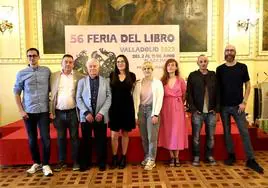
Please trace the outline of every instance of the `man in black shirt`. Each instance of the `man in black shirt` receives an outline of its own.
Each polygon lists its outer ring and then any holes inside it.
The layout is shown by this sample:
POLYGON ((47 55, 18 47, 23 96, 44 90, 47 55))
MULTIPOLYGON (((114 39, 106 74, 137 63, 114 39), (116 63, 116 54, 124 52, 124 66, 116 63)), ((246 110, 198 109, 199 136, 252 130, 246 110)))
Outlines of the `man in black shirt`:
POLYGON ((220 99, 221 111, 221 117, 223 125, 224 131, 225 142, 229 156, 227 160, 223 161, 227 165, 232 165, 236 160, 233 143, 231 135, 231 127, 230 118, 232 115, 238 127, 243 143, 244 149, 246 153, 247 159, 246 166, 260 173, 264 172, 263 168, 255 161, 252 147, 248 130, 246 125, 245 110, 247 102, 250 92, 250 80, 247 68, 245 64, 240 63, 235 60, 236 50, 233 45, 227 45, 224 52, 225 58, 225 63, 217 67, 216 73, 219 84, 221 100, 220 99), (245 83, 245 92, 243 96, 243 86, 245 83))
POLYGON ((204 55, 200 55, 198 58, 197 63, 199 67, 199 70, 190 73, 187 84, 187 102, 189 109, 191 113, 192 124, 193 148, 193 161, 192 165, 196 166, 200 166, 200 132, 204 121, 205 123, 206 141, 205 161, 212 165, 216 165, 216 162, 213 157, 214 138, 214 134, 216 123, 216 112, 217 100, 216 87, 217 83, 215 71, 210 71, 207 69, 208 63, 208 58, 204 55))

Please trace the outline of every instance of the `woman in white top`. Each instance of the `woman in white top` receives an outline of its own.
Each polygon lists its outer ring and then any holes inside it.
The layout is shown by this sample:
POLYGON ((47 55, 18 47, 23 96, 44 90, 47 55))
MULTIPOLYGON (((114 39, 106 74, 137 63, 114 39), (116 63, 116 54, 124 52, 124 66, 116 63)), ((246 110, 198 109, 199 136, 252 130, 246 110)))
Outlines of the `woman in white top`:
POLYGON ((160 80, 154 79, 152 75, 153 71, 153 64, 150 62, 145 62, 142 67, 143 72, 145 77, 141 80, 137 81, 134 91, 134 95, 135 117, 139 125, 143 148, 145 153, 144 159, 141 163, 144 167, 145 170, 150 170, 156 166, 155 162, 157 151, 157 146, 159 126, 159 119, 158 117, 162 106, 163 96, 164 94, 162 82, 160 80))

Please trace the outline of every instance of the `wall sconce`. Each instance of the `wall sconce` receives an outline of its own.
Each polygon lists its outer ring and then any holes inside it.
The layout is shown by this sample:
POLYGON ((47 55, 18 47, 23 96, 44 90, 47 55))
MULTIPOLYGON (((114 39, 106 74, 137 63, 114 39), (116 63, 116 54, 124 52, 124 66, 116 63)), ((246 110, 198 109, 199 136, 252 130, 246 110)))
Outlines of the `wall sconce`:
POLYGON ((247 20, 238 20, 237 23, 237 27, 240 29, 244 29, 246 32, 248 30, 250 23, 250 19, 245 19, 247 20))
POLYGON ((237 27, 238 29, 242 29, 246 31, 249 29, 249 26, 255 26, 258 22, 259 17, 258 14, 254 13, 256 14, 252 14, 248 16, 250 18, 242 19, 237 21, 237 27))
POLYGON ((14 26, 12 22, 11 21, 11 15, 13 11, 14 8, 15 7, 11 6, 0 5, 0 30, 2 34, 6 31, 10 31, 11 32, 14 26))
POLYGON ((7 20, 2 20, 0 23, 0 30, 2 33, 2 34, 7 30, 12 31, 13 27, 13 24, 7 20))

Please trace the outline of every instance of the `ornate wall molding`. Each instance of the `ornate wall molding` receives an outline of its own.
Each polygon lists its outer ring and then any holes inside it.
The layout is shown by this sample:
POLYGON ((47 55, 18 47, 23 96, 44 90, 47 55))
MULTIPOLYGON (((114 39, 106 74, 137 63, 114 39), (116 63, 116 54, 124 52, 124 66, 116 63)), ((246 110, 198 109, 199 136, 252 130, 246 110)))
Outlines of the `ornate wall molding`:
POLYGON ((264 1, 266 0, 259 0, 256 4, 258 12, 260 13, 259 24, 257 28, 256 37, 255 39, 256 43, 256 52, 255 50, 256 56, 256 60, 261 61, 267 60, 268 58, 268 52, 267 50, 263 50, 262 43, 263 45, 263 30, 264 12, 264 1))
POLYGON ((245 19, 245 18, 250 11, 255 13, 256 9, 256 1, 254 0, 227 0, 229 1, 225 1, 224 26, 224 44, 223 48, 228 44, 232 44, 236 46, 237 50, 237 59, 242 60, 253 60, 256 58, 255 51, 256 48, 255 43, 255 39, 257 26, 249 26, 248 30, 245 31, 245 30, 237 27, 237 22, 241 19, 245 19), (240 10, 242 11, 237 11, 240 10))
POLYGON ((6 4, 14 7, 14 12, 13 12, 15 17, 14 26, 15 27, 13 32, 0 34, 0 38, 6 42, 6 40, 8 40, 13 41, 10 45, 6 47, 10 48, 8 50, 12 51, 12 46, 14 45, 18 45, 19 47, 19 52, 15 55, 13 54, 8 57, 6 57, 10 55, 8 54, 4 54, 4 58, 0 56, 0 64, 13 64, 24 63, 26 60, 25 54, 26 44, 25 24, 24 4, 24 0, 11 0, 13 1, 8 1, 7 0, 8 4, 6 4), (15 44, 13 44, 14 40, 15 40, 15 44))

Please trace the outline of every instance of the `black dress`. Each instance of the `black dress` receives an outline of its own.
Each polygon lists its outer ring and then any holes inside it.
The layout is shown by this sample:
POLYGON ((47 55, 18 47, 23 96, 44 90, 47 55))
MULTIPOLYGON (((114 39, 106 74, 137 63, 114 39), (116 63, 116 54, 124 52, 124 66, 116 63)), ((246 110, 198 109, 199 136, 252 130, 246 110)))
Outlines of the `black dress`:
POLYGON ((113 74, 112 72, 110 76, 111 80, 112 100, 112 102, 109 113, 109 117, 110 121, 109 126, 112 131, 116 131, 117 132, 120 130, 128 131, 128 132, 135 128, 135 114, 134 103, 132 93, 133 87, 135 83, 136 79, 136 77, 134 73, 130 72, 131 82, 132 83, 127 83, 126 79, 123 81, 118 80, 112 84, 113 74))

